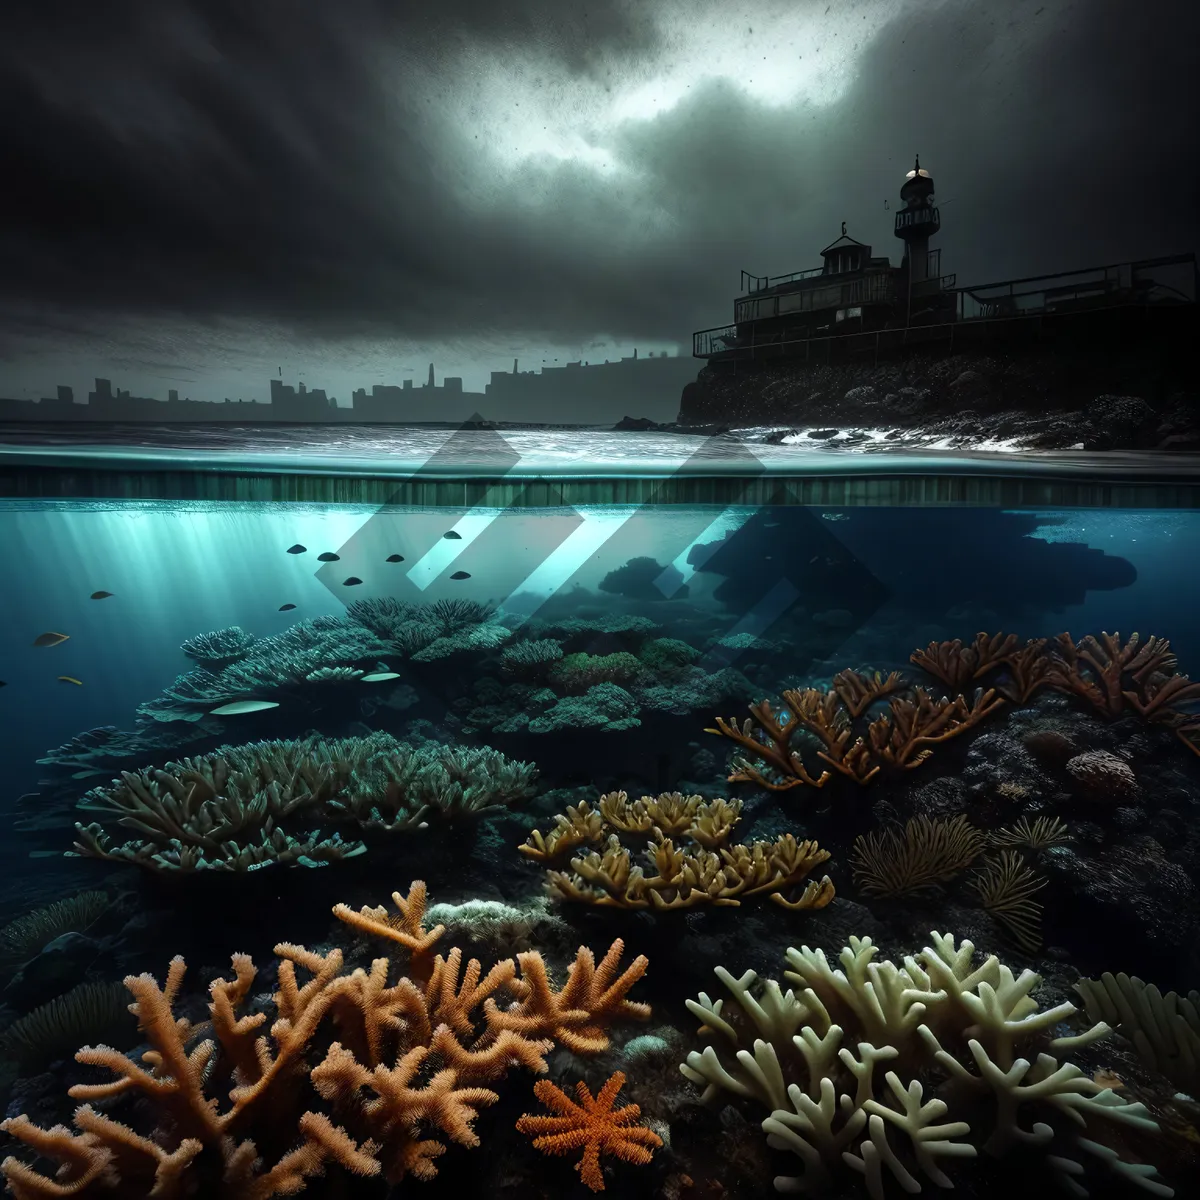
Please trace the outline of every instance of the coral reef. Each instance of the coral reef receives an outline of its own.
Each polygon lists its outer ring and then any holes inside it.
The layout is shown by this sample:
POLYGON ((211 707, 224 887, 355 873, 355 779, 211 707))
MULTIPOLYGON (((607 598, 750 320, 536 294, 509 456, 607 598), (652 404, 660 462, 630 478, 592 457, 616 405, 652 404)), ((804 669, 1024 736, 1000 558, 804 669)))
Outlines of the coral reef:
POLYGON ((934 746, 974 728, 1004 704, 1025 705, 1040 689, 1049 688, 1083 699, 1095 712, 1110 718, 1130 712, 1174 730, 1187 747, 1200 755, 1200 715, 1178 706, 1200 701, 1200 684, 1177 672, 1177 661, 1165 638, 1151 637, 1143 644, 1136 633, 1123 643, 1120 634, 1086 635, 1077 646, 1069 633, 1020 643, 1016 635, 979 633, 969 646, 958 639, 933 643, 912 653, 911 661, 957 693, 979 684, 970 699, 964 693, 939 699, 920 686, 909 685, 897 672, 869 676, 849 669, 835 675, 828 691, 812 688, 784 690, 782 711, 765 700, 750 705, 750 718, 716 718, 716 727, 705 731, 733 740, 748 756, 736 760, 728 780, 750 782, 777 792, 801 786, 822 787, 835 771, 861 785, 872 781, 884 770, 911 770, 927 760, 934 746), (870 721, 860 733, 853 724, 883 700, 889 710, 870 721), (811 771, 800 753, 810 743, 823 766, 811 771))
POLYGON ((339 832, 324 833, 321 828, 341 823, 357 833, 404 831, 423 827, 432 819, 458 820, 524 799, 533 792, 534 765, 511 761, 490 748, 447 747, 430 741, 415 746, 381 733, 359 738, 258 742, 229 747, 148 771, 124 773, 112 786, 91 789, 78 805, 137 832, 137 838, 118 845, 102 823, 77 824, 76 854, 131 862, 154 871, 248 871, 271 865, 315 866, 365 852, 361 837, 344 840, 339 832))
POLYGON ((595 810, 585 801, 557 817, 555 827, 545 836, 535 829, 518 851, 548 868, 546 889, 553 898, 602 907, 663 910, 688 909, 703 905, 738 906, 743 899, 767 895, 774 903, 793 910, 824 908, 836 894, 829 876, 806 882, 808 874, 831 856, 813 841, 798 841, 789 833, 772 842, 726 846, 741 813, 741 802, 665 793, 631 802, 624 791, 602 795, 595 810), (648 835, 645 867, 635 864, 630 850, 621 844, 620 835, 648 835), (580 848, 602 846, 578 855, 580 848), (556 869, 569 863, 570 871, 556 869))
POLYGON ((662 1139, 650 1129, 637 1124, 642 1111, 636 1103, 614 1109, 616 1098, 625 1082, 625 1075, 619 1071, 612 1074, 594 1098, 583 1080, 576 1084, 576 1102, 549 1080, 540 1080, 533 1085, 536 1098, 556 1115, 522 1114, 516 1125, 517 1131, 533 1137, 533 1146, 547 1155, 564 1155, 582 1148, 584 1152, 576 1167, 582 1182, 594 1192, 605 1190, 601 1161, 602 1154, 610 1154, 625 1162, 643 1165, 651 1161, 654 1148, 661 1147, 662 1139))
POLYGON ((865 896, 891 897, 916 893, 954 877, 974 861, 987 845, 987 835, 972 825, 964 813, 946 822, 923 814, 907 821, 903 831, 892 828, 861 835, 855 839, 851 864, 854 879, 865 896))
POLYGON ((1089 1020, 1107 1022, 1123 1037, 1132 1043, 1143 1062, 1195 1097, 1200 1088, 1200 993, 1194 990, 1183 997, 1172 991, 1165 994, 1135 976, 1105 972, 1098 980, 1083 979, 1074 986, 1083 999, 1089 1020))
POLYGON ((213 980, 207 1022, 195 1023, 176 1014, 186 970, 182 957, 173 959, 164 985, 148 974, 125 979, 140 1029, 152 1048, 139 1063, 109 1046, 84 1048, 75 1059, 113 1074, 109 1082, 74 1084, 69 1094, 84 1103, 74 1113, 74 1127, 41 1128, 24 1115, 7 1119, 0 1128, 35 1151, 62 1164, 52 1177, 10 1155, 0 1167, 16 1200, 43 1200, 52 1196, 219 1195, 233 1200, 259 1200, 303 1191, 307 1179, 334 1168, 395 1183, 406 1177, 432 1178, 449 1141, 470 1147, 479 1143, 472 1124, 480 1108, 500 1098, 490 1086, 516 1067, 544 1073, 546 1054, 557 1042, 582 1055, 597 1054, 608 1046, 607 1028, 615 1021, 648 1017, 650 1010, 625 998, 647 965, 641 957, 620 973, 621 943, 616 941, 600 963, 581 946, 561 991, 554 991, 541 956, 531 951, 484 968, 455 949, 446 957, 431 952, 442 930, 424 930, 425 886, 418 880, 406 896, 394 895, 399 912, 338 906, 336 914, 362 931, 386 937, 407 957, 407 972, 390 984, 391 961, 385 956, 347 973, 340 948, 322 955, 288 943, 277 944, 278 986, 269 1010, 251 998, 257 971, 248 955, 233 956, 233 977, 213 980), (145 1134, 92 1105, 127 1095, 141 1096, 152 1109, 145 1134))
POLYGON ((767 767, 768 775, 748 758, 737 759, 728 780, 751 782, 770 791, 782 791, 803 785, 822 788, 834 771, 860 784, 872 781, 883 769, 912 770, 932 754, 931 747, 972 729, 1005 702, 991 689, 978 692, 970 703, 963 697, 937 699, 919 686, 902 695, 905 684, 897 672, 869 677, 848 669, 834 677, 830 691, 813 688, 787 690, 783 694, 784 710, 777 710, 766 700, 750 705, 751 716, 740 723, 736 718, 716 718, 717 727, 704 730, 728 738, 767 767), (819 774, 809 770, 795 742, 802 732, 817 744, 816 756, 823 764, 819 774), (886 700, 889 711, 872 719, 860 735, 852 722, 864 716, 876 701, 886 700))
POLYGON ((1101 1022, 1077 1034, 1054 1034, 1077 1010, 1067 1002, 1042 1012, 1031 995, 1041 978, 1027 969, 1017 977, 993 954, 973 968, 973 944, 934 932, 931 946, 900 964, 873 961, 877 951, 869 938, 852 937, 832 968, 821 950, 788 950, 790 989, 768 980, 759 994, 753 970, 737 978, 719 966, 715 972, 733 999, 688 1001, 708 1045, 689 1054, 681 1069, 710 1102, 722 1093, 759 1105, 770 1113, 762 1123, 771 1147, 795 1153, 803 1167, 800 1177, 778 1177, 777 1190, 815 1194, 830 1189, 846 1168, 862 1175, 872 1200, 883 1200, 885 1171, 908 1192, 921 1191, 921 1175, 940 1187, 954 1186, 941 1164, 983 1155, 1041 1154, 1045 1170, 1075 1195, 1086 1195, 1087 1167, 1099 1167, 1156 1195, 1171 1195, 1150 1166, 1127 1161, 1122 1137, 1110 1146, 1106 1126, 1153 1134, 1159 1128, 1143 1104, 1127 1102, 1059 1056, 1102 1039, 1112 1031, 1101 1022))

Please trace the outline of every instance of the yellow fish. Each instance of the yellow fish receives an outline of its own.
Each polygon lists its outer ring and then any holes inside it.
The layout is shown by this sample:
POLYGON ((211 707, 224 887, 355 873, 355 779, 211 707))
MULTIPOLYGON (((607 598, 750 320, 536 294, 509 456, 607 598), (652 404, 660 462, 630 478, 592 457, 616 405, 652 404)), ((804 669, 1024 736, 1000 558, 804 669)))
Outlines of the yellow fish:
POLYGON ((41 648, 56 646, 69 639, 69 635, 65 635, 57 632, 48 632, 40 635, 33 641, 33 646, 41 648))
POLYGON ((63 675, 57 677, 59 681, 69 683, 78 686, 83 686, 81 681, 77 678, 63 675))

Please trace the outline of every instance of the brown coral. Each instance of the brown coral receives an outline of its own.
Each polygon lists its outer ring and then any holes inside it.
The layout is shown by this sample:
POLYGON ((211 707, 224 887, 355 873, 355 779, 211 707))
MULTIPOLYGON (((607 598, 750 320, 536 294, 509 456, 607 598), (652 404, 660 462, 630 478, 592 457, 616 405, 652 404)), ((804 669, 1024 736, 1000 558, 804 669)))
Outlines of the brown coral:
POLYGON ((922 814, 908 821, 902 834, 898 829, 888 829, 859 836, 854 843, 852 862, 853 875, 864 894, 889 897, 910 894, 948 880, 966 868, 987 846, 987 836, 971 824, 964 813, 948 821, 931 818, 922 814))
POLYGON ((561 1089, 545 1079, 534 1084, 535 1095, 555 1116, 524 1114, 516 1122, 516 1131, 534 1136, 533 1146, 547 1155, 564 1155, 583 1147, 584 1153, 576 1168, 584 1184, 593 1191, 605 1190, 600 1155, 607 1153, 626 1162, 643 1165, 651 1161, 653 1149, 663 1146, 662 1139, 649 1128, 636 1124, 642 1112, 636 1103, 613 1109, 616 1098, 625 1081, 625 1075, 618 1071, 611 1076, 594 1098, 583 1080, 576 1084, 577 1104, 561 1089))
POLYGON ((901 684, 897 676, 867 678, 854 672, 841 672, 835 687, 826 693, 814 688, 785 691, 782 696, 788 715, 779 714, 766 700, 750 706, 751 717, 739 725, 736 719, 717 718, 717 727, 705 731, 725 736, 765 764, 772 774, 766 774, 747 759, 737 760, 729 781, 746 781, 776 792, 802 785, 822 787, 831 775, 826 768, 818 776, 809 770, 792 742, 802 730, 819 742, 816 757, 833 770, 861 784, 869 783, 884 769, 914 769, 930 756, 932 747, 974 727, 1004 703, 992 689, 978 691, 970 702, 963 696, 938 699, 918 686, 898 695, 901 684), (870 706, 862 701, 870 693, 876 698, 889 696, 888 711, 874 718, 860 734, 852 722, 870 706))
POLYGON ((461 951, 429 958, 439 932, 421 928, 425 888, 419 881, 406 897, 397 895, 398 919, 380 910, 339 907, 338 916, 365 932, 382 934, 415 956, 423 970, 390 983, 387 957, 346 973, 341 949, 321 955, 287 943, 275 947, 280 960, 273 1022, 265 1011, 243 1012, 258 972, 247 955, 233 956, 233 976, 212 983, 208 1022, 198 1025, 174 1013, 186 970, 182 958, 173 959, 164 985, 148 974, 125 979, 148 1050, 139 1063, 109 1047, 84 1048, 76 1061, 111 1071, 111 1082, 74 1085, 70 1096, 89 1102, 140 1093, 158 1108, 154 1134, 147 1137, 84 1104, 75 1114, 75 1128, 40 1129, 24 1116, 7 1120, 0 1128, 63 1166, 51 1177, 10 1156, 0 1167, 19 1200, 64 1196, 213 1195, 246 1200, 293 1194, 332 1164, 394 1183, 409 1173, 429 1179, 446 1140, 472 1146, 474 1114, 497 1095, 485 1086, 517 1066, 544 1072, 545 1054, 557 1039, 579 1054, 607 1047, 606 1027, 616 1020, 649 1016, 649 1009, 625 998, 647 965, 643 957, 620 973, 621 942, 616 942, 597 968, 591 952, 581 947, 562 993, 552 991, 541 956, 532 952, 496 964, 485 973, 476 959, 463 965, 461 951), (317 1096, 331 1102, 339 1124, 307 1107, 317 1096))

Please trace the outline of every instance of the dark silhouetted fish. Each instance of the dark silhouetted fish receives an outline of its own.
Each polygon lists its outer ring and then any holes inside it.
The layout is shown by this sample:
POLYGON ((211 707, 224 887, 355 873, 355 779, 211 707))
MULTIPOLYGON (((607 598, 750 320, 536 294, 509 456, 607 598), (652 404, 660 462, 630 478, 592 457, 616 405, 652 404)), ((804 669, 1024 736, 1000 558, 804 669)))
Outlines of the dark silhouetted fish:
POLYGON ((359 578, 354 576, 350 576, 343 581, 343 586, 351 586, 360 585, 363 581, 359 578))
POLYGON ((446 532, 443 536, 443 538, 449 540, 461 540, 461 535, 452 529, 451 531, 446 532))
POLYGON ((66 635, 55 632, 48 632, 40 635, 33 642, 34 647, 44 648, 56 646, 69 639, 70 635, 66 635))
POLYGON ((318 561, 325 562, 332 562, 339 561, 340 557, 338 554, 331 552, 322 552, 318 557, 318 561))
POLYGON ((279 607, 278 611, 282 612, 295 610, 296 605, 292 603, 285 603, 279 607))
POLYGON ((461 570, 453 573, 448 577, 452 580, 465 580, 471 578, 470 573, 461 570))
POLYGON ((307 548, 301 544, 297 543, 290 547, 286 552, 290 554, 300 554, 305 553, 307 548))
POLYGON ((0 688, 7 686, 7 685, 6 681, 0 680, 0 688))
POLYGON ((386 561, 389 563, 398 563, 404 561, 404 556, 397 554, 392 554, 387 557, 386 561))
POLYGON ((93 600, 101 600, 113 596, 113 593, 103 590, 98 590, 100 591, 93 592, 90 597, 93 600))

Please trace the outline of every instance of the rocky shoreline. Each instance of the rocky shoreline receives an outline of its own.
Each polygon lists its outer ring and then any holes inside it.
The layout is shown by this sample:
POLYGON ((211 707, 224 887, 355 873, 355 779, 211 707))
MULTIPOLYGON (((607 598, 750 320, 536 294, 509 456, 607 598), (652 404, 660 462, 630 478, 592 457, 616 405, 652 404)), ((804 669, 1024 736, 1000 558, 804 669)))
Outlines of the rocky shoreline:
POLYGON ((723 427, 777 426, 776 440, 807 430, 826 435, 845 428, 887 429, 896 437, 918 432, 947 440, 953 448, 1003 440, 1021 449, 1139 450, 1190 451, 1200 450, 1199 387, 1192 365, 1144 352, 1122 356, 1043 350, 1039 352, 963 353, 943 357, 919 356, 876 363, 812 364, 776 361, 739 363, 736 373, 709 364, 683 390, 678 422, 667 426, 627 419, 616 428, 652 428, 685 432, 712 432, 723 427))

